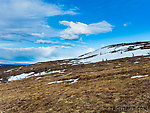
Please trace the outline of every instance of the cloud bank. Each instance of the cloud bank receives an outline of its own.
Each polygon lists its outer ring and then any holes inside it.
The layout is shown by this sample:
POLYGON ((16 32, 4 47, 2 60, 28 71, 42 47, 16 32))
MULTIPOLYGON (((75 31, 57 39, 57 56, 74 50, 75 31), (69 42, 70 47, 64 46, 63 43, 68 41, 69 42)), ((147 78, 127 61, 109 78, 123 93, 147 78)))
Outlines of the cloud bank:
POLYGON ((60 24, 62 24, 66 26, 68 26, 68 28, 60 32, 60 37, 62 37, 64 39, 68 39, 70 40, 75 39, 79 39, 80 37, 80 35, 88 35, 95 34, 104 33, 112 31, 113 26, 107 22, 105 21, 104 21, 97 23, 93 23, 88 25, 80 22, 77 22, 75 23, 71 21, 72 22, 66 21, 60 21, 60 24))
POLYGON ((24 48, 2 48, 0 49, 0 53, 4 53, 2 54, 0 54, 0 62, 3 63, 35 63, 41 61, 39 62, 44 61, 48 61, 62 59, 71 58, 79 56, 79 55, 84 53, 84 51, 83 50, 79 51, 77 48, 77 50, 72 48, 73 47, 67 46, 52 46, 50 47, 40 47, 34 48, 36 47, 24 48), (68 52, 68 49, 73 49, 69 51, 71 52, 68 52))
POLYGON ((56 48, 54 47, 40 47, 36 48, 33 47, 29 48, 6 48, 0 49, 0 52, 4 54, 0 54, 0 59, 14 61, 18 60, 21 61, 35 61, 45 58, 49 57, 50 55, 55 53, 56 48))

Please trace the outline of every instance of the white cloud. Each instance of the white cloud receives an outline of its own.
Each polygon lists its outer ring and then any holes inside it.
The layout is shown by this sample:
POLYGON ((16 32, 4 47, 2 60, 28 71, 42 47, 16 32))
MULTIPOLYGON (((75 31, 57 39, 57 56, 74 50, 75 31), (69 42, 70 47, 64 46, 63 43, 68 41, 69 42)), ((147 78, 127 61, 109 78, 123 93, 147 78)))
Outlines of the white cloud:
POLYGON ((55 45, 57 46, 45 47, 40 47, 34 48, 36 47, 24 48, 2 48, 0 49, 0 53, 4 53, 2 54, 0 54, 0 62, 3 63, 33 63, 45 61, 57 60, 64 59, 73 58, 77 57, 82 54, 93 51, 95 49, 89 48, 80 48, 82 47, 73 48, 69 46, 61 46, 55 45), (70 52, 68 52, 68 49, 70 49, 70 52))
POLYGON ((64 45, 70 46, 74 47, 76 45, 69 43, 61 43, 64 45))
POLYGON ((6 38, 6 39, 8 38, 4 36, 11 35, 13 35, 9 38, 18 38, 18 39, 27 37, 23 35, 29 35, 28 38, 32 38, 33 36, 40 37, 49 37, 58 36, 58 31, 50 27, 47 22, 46 17, 48 17, 58 15, 63 15, 68 14, 72 15, 77 14, 72 10, 65 10, 64 11, 63 6, 52 4, 45 2, 42 0, 0 0, 0 9, 1 7, 0 14, 0 37, 6 38))
POLYGON ((130 23, 132 22, 126 22, 128 23, 124 23, 123 26, 126 27, 132 24, 130 23))
POLYGON ((38 40, 34 42, 36 43, 49 44, 59 44, 63 46, 59 46, 57 45, 52 47, 54 47, 67 48, 69 48, 75 47, 75 44, 67 43, 54 42, 49 40, 38 40), (71 46, 72 47, 70 47, 70 46, 71 46))
POLYGON ((70 40, 74 39, 78 39, 80 35, 83 35, 81 34, 86 35, 95 34, 104 33, 112 31, 112 27, 113 27, 112 25, 105 21, 104 21, 97 23, 89 24, 89 25, 79 22, 73 23, 75 22, 70 21, 72 22, 64 21, 60 21, 60 24, 62 24, 66 26, 68 26, 68 28, 60 32, 60 37, 64 38, 65 39, 72 39, 70 40))
POLYGON ((49 44, 57 44, 59 42, 55 42, 46 40, 38 40, 34 43, 38 43, 49 44))
POLYGON ((128 26, 126 25, 128 24, 123 24, 124 27, 128 26))
POLYGON ((53 46, 49 47, 40 47, 34 48, 36 47, 24 48, 2 48, 0 49, 0 53, 4 53, 2 54, 0 54, 0 61, 3 61, 3 63, 14 62, 14 63, 21 62, 35 62, 33 63, 41 61, 47 61, 59 59, 68 58, 75 55, 75 53, 71 54, 68 52, 68 48, 69 49, 73 48, 69 46, 53 46))
MULTIPOLYGON (((57 5, 44 2, 41 0, 9 0, 3 1, 5 0, 0 0, 0 5, 2 10, 0 10, 0 14, 4 16, 0 18, 2 19, 1 20, 5 18, 6 19, 35 19, 43 17, 53 16, 57 15, 72 14, 77 14, 71 10, 64 11, 62 8, 62 6, 59 6, 57 5)), ((6 24, 5 22, 4 24, 6 24)))
POLYGON ((69 49, 73 47, 68 46, 64 46, 54 45, 56 46, 52 46, 58 48, 62 48, 69 49))
POLYGON ((0 52, 4 54, 2 55, 1 53, 0 55, 0 59, 15 60, 17 58, 18 60, 22 60, 21 59, 19 59, 23 57, 25 61, 28 61, 29 59, 32 60, 30 59, 35 60, 33 59, 37 60, 38 57, 42 58, 43 57, 49 57, 54 51, 55 53, 56 48, 54 47, 40 47, 36 48, 33 47, 29 48, 8 48, 0 49, 0 52))
POLYGON ((41 33, 31 33, 31 35, 35 36, 44 37, 44 33, 43 32, 41 33))
POLYGON ((2 42, 4 43, 0 43, 0 48, 2 48, 8 46, 12 46, 14 44, 10 43, 8 43, 2 42))

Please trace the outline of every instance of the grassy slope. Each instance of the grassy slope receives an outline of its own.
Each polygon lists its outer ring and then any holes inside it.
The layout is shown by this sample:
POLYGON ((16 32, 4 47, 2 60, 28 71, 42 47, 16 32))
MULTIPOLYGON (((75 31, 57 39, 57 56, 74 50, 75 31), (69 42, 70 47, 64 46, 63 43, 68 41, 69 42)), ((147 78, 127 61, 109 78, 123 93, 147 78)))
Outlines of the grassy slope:
POLYGON ((123 112, 132 113, 147 113, 150 108, 150 77, 136 78, 131 78, 132 76, 141 75, 150 75, 150 58, 138 57, 133 58, 126 58, 112 61, 108 61, 90 64, 74 66, 68 64, 64 65, 60 65, 63 61, 48 62, 29 66, 24 66, 21 70, 17 72, 13 72, 3 75, 4 68, 1 68, 0 73, 1 77, 7 77, 13 74, 18 74, 24 72, 30 72, 32 67, 33 69, 32 71, 38 72, 43 71, 49 69, 55 70, 62 69, 66 69, 65 73, 58 73, 40 76, 43 78, 36 80, 37 77, 33 77, 25 79, 19 80, 14 81, 0 85, 0 112, 13 113, 18 113, 16 112, 25 113, 31 112, 40 113, 53 113, 51 112, 70 113, 74 112, 76 113, 84 112, 117 113, 123 112), (54 81, 68 80, 72 78, 79 78, 78 82, 70 85, 70 82, 65 82, 57 84, 47 84, 54 81), (60 76, 69 73, 73 73, 67 76, 63 77, 60 76), (134 63, 138 61, 140 63, 134 63), (122 108, 125 107, 125 109, 122 108))

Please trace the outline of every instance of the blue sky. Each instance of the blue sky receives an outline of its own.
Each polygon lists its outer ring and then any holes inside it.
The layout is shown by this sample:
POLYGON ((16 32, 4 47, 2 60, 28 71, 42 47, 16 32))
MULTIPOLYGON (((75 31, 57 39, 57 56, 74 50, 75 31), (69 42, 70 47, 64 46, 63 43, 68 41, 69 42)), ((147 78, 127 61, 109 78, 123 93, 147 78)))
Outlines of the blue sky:
POLYGON ((91 51, 99 48, 106 45, 111 44, 122 43, 127 42, 146 41, 150 41, 150 14, 149 16, 150 8, 150 0, 85 0, 22 0, 0 0, 0 8, 4 10, 0 10, 0 63, 33 63, 42 61, 46 61, 59 59, 76 57, 83 53, 91 51))

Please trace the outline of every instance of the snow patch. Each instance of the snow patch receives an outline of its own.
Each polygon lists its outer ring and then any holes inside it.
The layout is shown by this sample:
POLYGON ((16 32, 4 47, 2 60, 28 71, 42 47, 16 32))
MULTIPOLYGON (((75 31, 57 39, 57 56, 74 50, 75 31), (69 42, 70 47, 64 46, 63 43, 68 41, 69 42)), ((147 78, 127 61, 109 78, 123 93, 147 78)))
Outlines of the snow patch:
POLYGON ((15 69, 11 69, 9 70, 3 72, 6 73, 7 73, 17 69, 18 68, 13 68, 15 69))
POLYGON ((42 78, 43 77, 38 77, 34 80, 38 80, 42 78))
POLYGON ((62 77, 68 76, 72 74, 72 72, 69 73, 61 76, 62 77))
POLYGON ((138 62, 133 62, 136 64, 141 62, 136 61, 138 62))
POLYGON ((56 83, 62 83, 64 81, 56 81, 48 83, 48 85, 56 83))
POLYGON ((72 82, 68 84, 72 84, 78 82, 79 78, 75 79, 72 79, 60 81, 54 81, 47 84, 49 85, 57 83, 68 82, 72 82))
POLYGON ((29 72, 31 73, 23 73, 19 75, 13 76, 12 76, 7 80, 10 81, 21 79, 26 78, 30 75, 34 74, 34 72, 29 72))
POLYGON ((150 56, 146 56, 148 57, 144 57, 146 58, 150 58, 150 56))
POLYGON ((78 82, 79 78, 75 79, 71 79, 74 80, 69 84, 73 84, 77 82, 78 82))
POLYGON ((107 46, 102 48, 89 53, 84 55, 82 55, 79 57, 77 58, 82 60, 78 60, 81 62, 85 63, 85 64, 97 62, 102 61, 104 61, 118 59, 122 58, 131 57, 145 55, 149 55, 150 51, 150 49, 140 49, 144 46, 142 45, 123 45, 115 47, 107 46), (89 56, 94 56, 92 57, 89 56))
POLYGON ((3 72, 6 73, 11 72, 15 70, 18 71, 24 67, 22 66, 18 68, 16 68, 10 69, 6 71, 3 72))
POLYGON ((20 79, 29 78, 30 77, 43 75, 55 73, 64 73, 65 70, 57 70, 48 72, 44 72, 36 73, 35 75, 35 72, 25 73, 19 74, 21 75, 11 76, 8 80, 8 81, 19 80, 20 79))
POLYGON ((137 78, 146 77, 150 75, 139 75, 137 76, 133 76, 130 78, 137 78))

